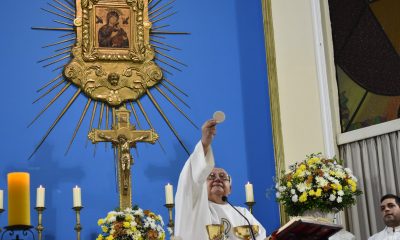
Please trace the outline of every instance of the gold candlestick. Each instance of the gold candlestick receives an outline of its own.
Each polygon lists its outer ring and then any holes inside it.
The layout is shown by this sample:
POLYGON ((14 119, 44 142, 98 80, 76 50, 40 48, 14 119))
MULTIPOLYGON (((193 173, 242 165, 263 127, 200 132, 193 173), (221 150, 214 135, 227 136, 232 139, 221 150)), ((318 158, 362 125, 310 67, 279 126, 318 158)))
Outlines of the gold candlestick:
POLYGON ((76 206, 78 207, 73 207, 73 211, 74 209, 76 213, 76 224, 74 230, 76 231, 77 235, 77 240, 80 240, 80 233, 82 229, 80 222, 80 211, 84 208, 81 206, 76 206))
POLYGON ((171 228, 172 232, 171 230, 171 237, 174 236, 174 223, 172 213, 172 209, 174 208, 174 204, 172 203, 171 204, 167 204, 163 205, 167 208, 168 208, 169 216, 169 220, 168 227, 171 228))
POLYGON ((43 212, 45 209, 45 207, 35 207, 35 209, 38 213, 38 224, 36 228, 36 229, 38 233, 38 239, 41 240, 42 240, 42 233, 44 229, 43 225, 42 224, 42 216, 43 212))
POLYGON ((246 202, 245 204, 247 205, 250 212, 251 213, 253 214, 253 204, 254 206, 256 202, 252 201, 254 202, 246 202))

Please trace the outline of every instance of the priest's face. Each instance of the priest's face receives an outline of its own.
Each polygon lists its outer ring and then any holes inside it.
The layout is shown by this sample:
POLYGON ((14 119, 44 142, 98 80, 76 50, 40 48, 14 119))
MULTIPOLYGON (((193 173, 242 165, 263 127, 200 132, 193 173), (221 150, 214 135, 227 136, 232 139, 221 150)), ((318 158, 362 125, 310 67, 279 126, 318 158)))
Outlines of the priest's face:
POLYGON ((230 194, 231 190, 230 176, 227 173, 224 169, 220 168, 214 168, 208 177, 207 180, 208 199, 211 201, 219 203, 222 202, 222 196, 226 196, 230 194))
POLYGON ((383 216, 383 219, 385 223, 388 227, 395 227, 400 226, 400 207, 394 198, 387 198, 381 202, 381 212, 383 216))

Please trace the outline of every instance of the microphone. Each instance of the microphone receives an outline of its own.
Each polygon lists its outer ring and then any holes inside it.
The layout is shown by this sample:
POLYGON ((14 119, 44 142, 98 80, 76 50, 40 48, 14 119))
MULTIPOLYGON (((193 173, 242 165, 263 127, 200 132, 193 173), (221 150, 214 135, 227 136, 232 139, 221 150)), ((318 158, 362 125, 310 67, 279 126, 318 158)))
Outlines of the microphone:
POLYGON ((256 240, 252 227, 248 219, 234 206, 229 202, 227 197, 225 196, 223 196, 222 199, 223 202, 226 202, 234 209, 247 221, 252 237, 253 240, 256 240))

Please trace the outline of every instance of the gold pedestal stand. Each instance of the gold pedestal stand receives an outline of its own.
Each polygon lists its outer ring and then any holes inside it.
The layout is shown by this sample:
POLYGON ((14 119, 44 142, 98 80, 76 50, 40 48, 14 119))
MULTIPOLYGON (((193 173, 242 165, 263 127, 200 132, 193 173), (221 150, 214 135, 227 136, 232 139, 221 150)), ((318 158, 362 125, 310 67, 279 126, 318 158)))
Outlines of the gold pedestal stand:
POLYGON ((80 211, 84 208, 81 206, 77 207, 73 207, 73 209, 76 213, 76 224, 74 229, 76 232, 77 236, 77 240, 80 240, 80 233, 82 229, 80 222, 80 211))
POLYGON ((45 207, 35 207, 35 209, 38 213, 38 224, 36 228, 36 229, 38 233, 38 239, 41 240, 42 240, 42 233, 44 229, 43 225, 42 224, 42 216, 43 212, 45 209, 45 207))
POLYGON ((253 214, 253 204, 254 206, 256 202, 246 202, 245 204, 247 205, 250 212, 251 213, 253 214))
POLYGON ((169 216, 169 220, 168 227, 171 228, 171 232, 170 236, 173 237, 174 235, 174 222, 173 218, 172 209, 174 208, 174 204, 173 203, 171 204, 167 204, 163 205, 167 208, 168 208, 169 216))

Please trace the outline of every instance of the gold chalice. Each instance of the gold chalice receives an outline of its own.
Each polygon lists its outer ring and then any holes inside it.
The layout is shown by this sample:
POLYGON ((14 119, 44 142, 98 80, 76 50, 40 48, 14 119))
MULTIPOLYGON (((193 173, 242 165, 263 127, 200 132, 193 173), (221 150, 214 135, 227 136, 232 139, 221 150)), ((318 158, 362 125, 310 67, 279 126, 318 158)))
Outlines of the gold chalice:
MULTIPOLYGON (((247 240, 251 240, 252 238, 252 237, 249 225, 241 225, 243 226, 238 226, 233 228, 234 234, 237 237, 241 239, 247 240)), ((253 231, 255 236, 257 236, 259 233, 259 226, 257 225, 251 225, 253 231)))
POLYGON ((224 228, 223 224, 209 224, 211 225, 206 225, 207 232, 208 234, 209 240, 223 240, 224 238, 224 228))

